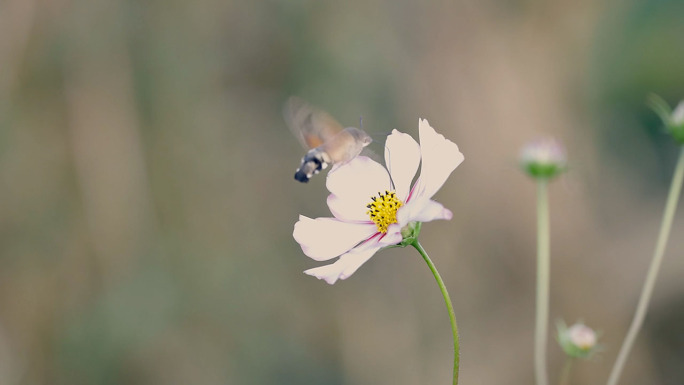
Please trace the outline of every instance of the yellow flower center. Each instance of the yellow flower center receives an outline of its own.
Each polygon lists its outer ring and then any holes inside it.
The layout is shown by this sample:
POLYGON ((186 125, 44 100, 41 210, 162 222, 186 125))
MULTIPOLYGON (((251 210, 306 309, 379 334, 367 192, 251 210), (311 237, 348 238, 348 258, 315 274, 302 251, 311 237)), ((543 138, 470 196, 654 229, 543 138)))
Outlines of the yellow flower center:
POLYGON ((378 192, 378 197, 371 197, 372 202, 365 206, 369 209, 367 212, 371 219, 376 225, 380 233, 387 233, 388 226, 392 224, 397 223, 396 214, 397 211, 403 204, 397 197, 395 192, 385 191, 384 194, 378 192))

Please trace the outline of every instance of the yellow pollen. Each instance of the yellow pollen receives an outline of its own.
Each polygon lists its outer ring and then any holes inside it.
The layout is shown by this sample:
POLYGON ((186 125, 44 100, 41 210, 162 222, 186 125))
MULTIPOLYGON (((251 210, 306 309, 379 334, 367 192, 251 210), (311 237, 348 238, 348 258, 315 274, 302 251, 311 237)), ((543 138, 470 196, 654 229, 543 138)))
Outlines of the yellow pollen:
POLYGON ((371 197, 372 202, 365 206, 369 209, 367 213, 372 221, 376 224, 379 232, 387 234, 388 226, 392 224, 397 223, 396 214, 397 211, 403 204, 397 197, 395 192, 385 191, 384 194, 378 192, 378 197, 371 197))

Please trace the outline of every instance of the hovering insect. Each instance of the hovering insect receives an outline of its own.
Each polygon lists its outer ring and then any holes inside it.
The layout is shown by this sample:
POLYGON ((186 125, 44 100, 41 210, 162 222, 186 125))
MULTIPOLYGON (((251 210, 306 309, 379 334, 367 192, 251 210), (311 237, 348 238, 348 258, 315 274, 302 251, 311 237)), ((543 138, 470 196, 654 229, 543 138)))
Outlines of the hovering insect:
POLYGON ((297 97, 290 97, 286 103, 284 111, 285 120, 293 133, 308 151, 302 159, 301 163, 294 176, 297 181, 305 183, 314 175, 327 168, 329 164, 334 164, 333 169, 338 166, 350 161, 360 154, 362 150, 372 142, 371 137, 362 130, 354 127, 343 128, 338 122, 327 113, 312 106, 297 97))

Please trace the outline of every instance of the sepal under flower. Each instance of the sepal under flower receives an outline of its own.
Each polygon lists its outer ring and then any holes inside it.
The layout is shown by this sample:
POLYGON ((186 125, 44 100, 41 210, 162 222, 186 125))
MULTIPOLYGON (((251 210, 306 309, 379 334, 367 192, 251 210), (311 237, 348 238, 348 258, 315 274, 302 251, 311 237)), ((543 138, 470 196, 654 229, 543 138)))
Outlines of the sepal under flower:
POLYGON ((422 222, 415 221, 409 223, 401 228, 402 242, 399 244, 404 247, 414 244, 417 242, 420 231, 422 226, 422 222))

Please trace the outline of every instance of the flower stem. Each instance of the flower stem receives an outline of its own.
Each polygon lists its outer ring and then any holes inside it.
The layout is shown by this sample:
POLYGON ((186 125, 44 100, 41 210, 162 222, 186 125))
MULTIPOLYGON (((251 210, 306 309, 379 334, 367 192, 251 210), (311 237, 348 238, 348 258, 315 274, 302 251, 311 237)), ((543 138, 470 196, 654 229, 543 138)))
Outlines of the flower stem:
POLYGON ((570 376, 571 369, 573 362, 574 361, 572 357, 567 357, 561 372, 559 379, 559 385, 568 385, 570 376))
POLYGON ((453 381, 453 385, 458 385, 459 363, 459 342, 457 325, 452 303, 451 302, 450 297, 440 275, 435 266, 420 243, 416 239, 411 245, 419 252, 427 264, 434 276, 441 291, 444 298, 450 319, 453 337, 454 353, 453 381))
POLYGON ((534 358, 535 368, 535 377, 537 385, 548 385, 548 378, 546 364, 546 354, 548 327, 550 266, 549 216, 547 179, 538 179, 537 186, 537 229, 538 233, 537 252, 537 282, 536 305, 535 344, 534 358))
POLYGON ((670 190, 668 196, 657 242, 653 257, 632 322, 619 353, 607 383, 609 385, 616 385, 636 337, 643 323, 648 307, 660 267, 666 246, 681 190, 684 177, 684 147, 682 147, 671 184, 670 190))

